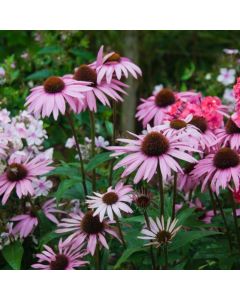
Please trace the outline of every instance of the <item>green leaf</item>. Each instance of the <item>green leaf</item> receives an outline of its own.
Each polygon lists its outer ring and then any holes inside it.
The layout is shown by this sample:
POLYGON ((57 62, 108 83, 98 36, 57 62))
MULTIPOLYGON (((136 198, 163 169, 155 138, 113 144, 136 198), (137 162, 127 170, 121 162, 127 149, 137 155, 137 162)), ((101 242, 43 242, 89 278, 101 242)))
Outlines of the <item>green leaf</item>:
POLYGON ((9 245, 4 247, 2 251, 3 256, 9 265, 15 270, 19 270, 21 267, 21 263, 24 251, 22 244, 21 245, 20 241, 16 241, 13 243, 9 244, 9 245))
POLYGON ((45 47, 39 50, 38 53, 38 54, 42 55, 43 54, 58 54, 62 52, 63 52, 63 48, 58 46, 47 46, 49 47, 45 47))
POLYGON ((137 252, 145 252, 146 250, 141 247, 142 248, 139 247, 135 248, 130 248, 125 250, 122 255, 118 260, 114 267, 114 269, 117 269, 130 258, 131 255, 137 252))
POLYGON ((39 80, 44 79, 48 77, 53 75, 53 72, 52 71, 47 69, 42 69, 44 70, 37 71, 26 77, 26 80, 39 80))
POLYGON ((103 163, 107 161, 112 159, 112 157, 110 157, 111 152, 104 152, 99 154, 98 154, 90 160, 86 167, 86 171, 90 171, 92 170, 103 163))
POLYGON ((181 77, 181 79, 185 81, 190 79, 192 76, 195 70, 195 65, 191 62, 189 66, 185 68, 183 73, 181 77))
POLYGON ((188 244, 198 239, 200 239, 208 236, 222 234, 221 232, 211 231, 181 231, 178 233, 177 234, 172 243, 169 247, 169 251, 172 251, 187 245, 188 244))

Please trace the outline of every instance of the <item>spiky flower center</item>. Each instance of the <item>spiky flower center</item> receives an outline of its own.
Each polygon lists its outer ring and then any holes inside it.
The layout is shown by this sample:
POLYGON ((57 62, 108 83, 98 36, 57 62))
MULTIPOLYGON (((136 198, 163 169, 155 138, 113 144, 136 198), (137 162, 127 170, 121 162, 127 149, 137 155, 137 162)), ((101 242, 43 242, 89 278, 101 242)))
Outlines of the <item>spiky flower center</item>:
POLYGON ((174 129, 179 130, 186 127, 187 125, 188 124, 184 121, 179 119, 175 119, 170 122, 170 127, 174 129))
POLYGON ((154 156, 159 156, 166 153, 168 150, 170 145, 168 139, 162 134, 158 132, 149 132, 144 138, 141 147, 142 152, 146 155, 151 157, 154 156))
POLYGON ((56 93, 60 93, 64 89, 65 85, 64 81, 60 78, 56 76, 50 76, 44 83, 44 88, 45 92, 52 94, 56 93))
POLYGON ((92 87, 97 85, 97 75, 96 71, 92 69, 92 68, 87 65, 83 64, 85 65, 82 65, 75 71, 73 79, 80 81, 86 81, 91 82, 92 87))
POLYGON ((185 166, 184 171, 184 173, 188 175, 189 174, 193 171, 195 166, 196 166, 196 163, 189 163, 185 166))
POLYGON ((149 206, 151 201, 150 197, 146 195, 138 195, 140 196, 136 197, 136 202, 137 206, 141 208, 145 208, 149 206))
POLYGON ((190 125, 191 124, 198 128, 202 133, 206 133, 204 132, 208 129, 208 125, 207 122, 205 118, 200 116, 193 116, 192 120, 190 121, 190 125))
POLYGON ((240 134, 240 128, 236 125, 234 121, 230 119, 228 119, 228 120, 225 127, 226 128, 226 132, 229 134, 240 134))
POLYGON ((118 195, 114 192, 109 192, 105 194, 104 195, 102 199, 105 204, 110 205, 115 204, 118 200, 119 199, 118 195))
POLYGON ((156 236, 157 243, 158 241, 161 244, 166 243, 171 240, 172 235, 171 234, 170 232, 164 230, 159 232, 158 232, 156 236))
POLYGON ((93 212, 87 212, 83 218, 81 224, 81 228, 85 233, 90 234, 97 234, 103 231, 104 229, 104 223, 100 221, 98 216, 93 216, 93 212))
POLYGON ((112 54, 106 61, 107 62, 119 62, 121 58, 121 56, 117 53, 116 52, 112 54))
POLYGON ((171 90, 167 88, 163 88, 155 97, 155 104, 159 107, 164 108, 162 107, 166 107, 175 103, 175 98, 174 94, 171 90))
POLYGON ((53 270, 66 270, 69 264, 68 256, 67 258, 65 255, 59 254, 57 255, 56 256, 54 261, 51 261, 50 265, 50 269, 53 270))
POLYGON ((6 171, 7 179, 12 182, 20 181, 21 180, 27 177, 28 173, 28 172, 24 165, 16 163, 13 163, 8 166, 6 171))
POLYGON ((219 168, 220 169, 225 169, 233 167, 236 167, 240 162, 238 153, 230 148, 225 147, 223 148, 222 148, 215 154, 213 162, 214 162, 215 167, 219 168))

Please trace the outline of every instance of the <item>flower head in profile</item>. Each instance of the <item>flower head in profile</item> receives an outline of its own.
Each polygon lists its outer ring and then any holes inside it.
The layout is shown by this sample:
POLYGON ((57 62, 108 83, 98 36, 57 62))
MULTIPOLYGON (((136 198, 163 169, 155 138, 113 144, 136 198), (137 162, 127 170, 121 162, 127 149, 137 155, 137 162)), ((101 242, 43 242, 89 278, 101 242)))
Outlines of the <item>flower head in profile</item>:
POLYGON ((170 109, 171 105, 175 104, 176 99, 174 94, 171 90, 167 88, 163 88, 155 95, 149 97, 149 98, 145 99, 141 99, 142 102, 137 108, 136 118, 140 121, 142 122, 144 129, 153 119, 153 123, 156 127, 156 125, 160 125, 163 121, 165 119, 170 117, 168 116, 170 109))
POLYGON ((129 87, 127 85, 113 78, 108 84, 105 79, 100 82, 97 81, 97 73, 95 69, 89 65, 82 65, 75 69, 75 73, 72 75, 67 75, 63 77, 65 78, 72 79, 78 82, 88 82, 90 89, 83 93, 84 96, 83 101, 78 103, 76 111, 79 113, 87 108, 91 111, 97 112, 97 100, 101 102, 104 105, 110 106, 109 98, 116 102, 120 101, 121 103, 124 99, 118 93, 127 94, 123 88, 129 87))
POLYGON ((225 86, 229 85, 234 83, 235 81, 236 70, 234 69, 221 68, 220 71, 220 73, 217 78, 217 81, 221 83, 225 86))
POLYGON ((240 172, 240 160, 239 155, 236 151, 232 149, 227 147, 223 147, 218 149, 215 153, 208 154, 205 158, 201 159, 195 167, 192 173, 194 177, 194 179, 202 181, 202 191, 205 190, 207 184, 210 184, 212 190, 218 194, 219 194, 220 187, 224 189, 231 186, 232 182, 236 190, 240 189, 239 188, 240 172))
POLYGON ((177 233, 180 230, 181 226, 176 227, 178 221, 179 220, 175 219, 171 222, 171 218, 168 218, 166 225, 165 223, 163 215, 160 220, 157 216, 156 221, 155 221, 151 218, 149 218, 150 226, 150 228, 145 228, 140 232, 144 235, 139 237, 138 238, 146 240, 150 240, 150 241, 146 246, 150 245, 154 245, 157 248, 163 245, 170 243, 177 233))
POLYGON ((94 210, 93 216, 99 215, 100 221, 103 221, 105 215, 107 215, 112 222, 114 219, 114 214, 121 219, 121 211, 127 213, 131 213, 133 212, 129 205, 132 201, 131 192, 133 191, 131 185, 125 185, 121 182, 118 182, 115 187, 109 187, 106 193, 102 194, 94 192, 94 196, 88 196, 86 201, 89 208, 94 210))
POLYGON ((82 93, 91 90, 91 89, 86 82, 81 82, 73 79, 61 77, 53 76, 47 79, 42 86, 35 87, 31 90, 31 94, 27 97, 26 106, 28 106, 28 111, 35 114, 35 116, 49 117, 52 113, 55 120, 58 118, 59 112, 64 116, 66 109, 66 103, 75 112, 77 112, 78 106, 81 105, 83 106, 83 102, 82 100, 84 97, 82 93))
POLYGON ((182 170, 177 160, 178 159, 192 163, 196 163, 197 161, 194 157, 184 151, 196 152, 200 152, 183 142, 179 142, 179 136, 175 136, 167 137, 165 133, 158 129, 158 127, 148 127, 145 135, 136 135, 132 133, 129 133, 137 139, 117 139, 127 145, 122 146, 111 146, 107 148, 116 152, 111 155, 114 156, 118 156, 127 154, 125 158, 124 158, 115 165, 114 169, 117 169, 121 167, 126 167, 121 177, 124 177, 136 171, 136 174, 134 179, 134 183, 138 183, 141 179, 150 181, 159 167, 160 169, 164 180, 171 176, 171 171, 182 172, 182 170))
POLYGON ((194 179, 192 175, 192 170, 193 172, 195 165, 196 167, 196 163, 187 163, 183 169, 183 173, 179 173, 178 175, 177 186, 178 184, 178 189, 183 191, 186 193, 187 193, 195 189, 198 185, 198 180, 194 179))
POLYGON ((218 140, 223 146, 230 146, 231 149, 234 149, 238 151, 240 148, 240 129, 237 125, 232 118, 229 118, 225 125, 225 127, 217 130, 216 133, 218 140))
POLYGON ((88 262, 83 260, 83 258, 86 254, 86 252, 81 250, 81 246, 75 244, 63 245, 63 243, 61 239, 60 240, 58 245, 58 249, 59 250, 55 251, 50 247, 44 244, 44 251, 41 253, 36 255, 37 259, 38 257, 38 262, 32 265, 32 268, 36 269, 49 270, 73 270, 80 267, 85 266, 88 262))
POLYGON ((6 203, 12 191, 15 189, 17 194, 18 198, 29 195, 34 196, 34 188, 33 183, 38 177, 43 175, 55 168, 49 166, 52 162, 52 160, 47 158, 41 153, 31 160, 30 156, 24 158, 19 156, 17 157, 10 157, 8 164, 4 173, 0 177, 0 195, 3 195, 2 202, 3 206, 6 203))
POLYGON ((146 190, 146 189, 143 188, 133 193, 133 200, 134 202, 139 208, 144 209, 145 209, 150 206, 150 205, 152 201, 152 197, 151 193, 146 190))
POLYGON ((142 72, 141 69, 128 58, 121 56, 119 53, 115 52, 108 53, 107 55, 103 56, 103 45, 99 50, 97 57, 97 60, 92 65, 96 70, 98 75, 97 76, 97 82, 100 83, 105 78, 107 83, 111 83, 114 76, 119 80, 124 76, 124 77, 128 78, 129 72, 136 80, 138 76, 138 75, 142 76, 142 72))
POLYGON ((100 246, 104 246, 107 250, 109 248, 105 237, 106 233, 107 233, 119 239, 118 235, 114 228, 111 227, 109 222, 105 220, 101 222, 98 216, 93 216, 93 212, 91 211, 86 212, 84 215, 81 211, 77 214, 70 213, 70 218, 66 218, 62 219, 58 226, 57 233, 71 233, 64 242, 64 246, 70 243, 75 242, 80 245, 85 242, 87 242, 87 251, 94 255, 97 244, 98 242, 100 246))
POLYGON ((199 213, 201 213, 198 219, 206 224, 210 224, 214 216, 214 212, 215 211, 211 210, 208 211, 204 206, 200 200, 200 199, 197 198, 195 201, 189 203, 189 207, 191 208, 195 208, 195 211, 199 213))

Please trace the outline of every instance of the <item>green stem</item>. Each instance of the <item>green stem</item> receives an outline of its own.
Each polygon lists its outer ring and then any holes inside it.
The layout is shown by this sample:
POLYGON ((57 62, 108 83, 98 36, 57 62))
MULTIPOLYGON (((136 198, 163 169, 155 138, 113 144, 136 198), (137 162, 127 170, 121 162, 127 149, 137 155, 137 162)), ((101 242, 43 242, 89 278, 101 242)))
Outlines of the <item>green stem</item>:
POLYGON ((95 261, 95 268, 96 270, 100 270, 101 269, 100 260, 100 251, 98 241, 97 243, 94 255, 95 261))
POLYGON ((230 200, 232 208, 234 222, 236 233, 239 251, 240 251, 240 235, 239 231, 238 222, 236 211, 236 206, 232 193, 233 192, 229 189, 230 200))
POLYGON ((164 264, 163 269, 167 270, 168 268, 168 246, 166 243, 164 246, 164 252, 165 266, 164 264))
POLYGON ((87 195, 86 177, 85 174, 84 165, 81 151, 78 140, 76 131, 74 125, 74 124, 69 111, 67 109, 66 112, 66 117, 68 118, 69 124, 71 128, 74 138, 78 154, 80 162, 80 166, 82 178, 82 183, 85 195, 87 195))
POLYGON ((160 204, 160 219, 162 215, 163 217, 164 215, 164 197, 163 184, 163 180, 160 168, 160 167, 159 165, 157 170, 158 174, 159 188, 160 204))
MULTIPOLYGON (((113 100, 112 102, 113 110, 113 130, 112 145, 115 145, 116 141, 117 133, 117 105, 116 101, 113 100)), ((111 161, 110 165, 109 180, 109 186, 112 186, 113 174, 113 168, 115 159, 113 158, 111 161)))
POLYGON ((118 216, 115 214, 114 215, 115 219, 118 229, 120 236, 120 238, 122 242, 124 248, 127 249, 127 247, 123 234, 120 223, 118 216))
MULTIPOLYGON (((94 112, 90 111, 89 111, 91 127, 91 153, 92 159, 95 155, 95 121, 94 112)), ((92 172, 92 188, 94 192, 96 189, 96 172, 95 167, 92 172)))
MULTIPOLYGON (((232 251, 232 244, 230 232, 226 219, 222 205, 221 201, 218 197, 216 193, 214 193, 216 201, 220 210, 221 215, 223 220, 226 231, 227 236, 229 244, 230 251, 232 251)), ((211 191, 211 188, 210 189, 211 191)))
POLYGON ((173 195, 172 210, 172 221, 175 217, 175 209, 177 194, 177 172, 174 172, 174 182, 173 191, 173 195))
POLYGON ((215 217, 217 213, 216 212, 216 204, 212 190, 210 186, 210 185, 209 183, 208 188, 210 197, 212 204, 214 215, 215 217))
MULTIPOLYGON (((153 246, 151 244, 150 246, 150 255, 152 263, 152 269, 155 270, 156 268, 156 264, 153 250, 153 246)), ((146 223, 149 230, 150 230, 150 223, 148 215, 146 210, 143 211, 145 212, 143 212, 146 223)))

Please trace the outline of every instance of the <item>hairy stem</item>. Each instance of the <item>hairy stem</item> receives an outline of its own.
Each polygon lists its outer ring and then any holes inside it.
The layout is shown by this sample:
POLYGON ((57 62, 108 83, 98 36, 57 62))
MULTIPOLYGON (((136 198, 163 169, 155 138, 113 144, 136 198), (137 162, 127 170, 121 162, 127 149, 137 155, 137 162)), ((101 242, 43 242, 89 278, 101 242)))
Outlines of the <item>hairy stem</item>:
POLYGON ((173 195, 172 210, 172 221, 175 217, 175 209, 177 194, 177 172, 174 172, 174 182, 173 191, 173 195))
POLYGON ((160 167, 159 165, 157 170, 158 176, 158 180, 159 188, 160 204, 160 219, 162 215, 163 217, 164 215, 164 197, 163 184, 163 180, 160 168, 160 167))
MULTIPOLYGON (((115 145, 116 141, 117 133, 117 105, 116 101, 113 100, 112 102, 113 110, 113 130, 112 145, 115 145)), ((109 180, 109 186, 112 186, 113 174, 113 168, 115 159, 114 157, 111 161, 110 165, 109 180)))
MULTIPOLYGON (((94 112, 90 111, 89 112, 90 117, 91 131, 91 153, 92 159, 95 155, 95 121, 94 112)), ((92 174, 92 188, 94 192, 96 189, 96 171, 97 170, 93 169, 92 174)))

